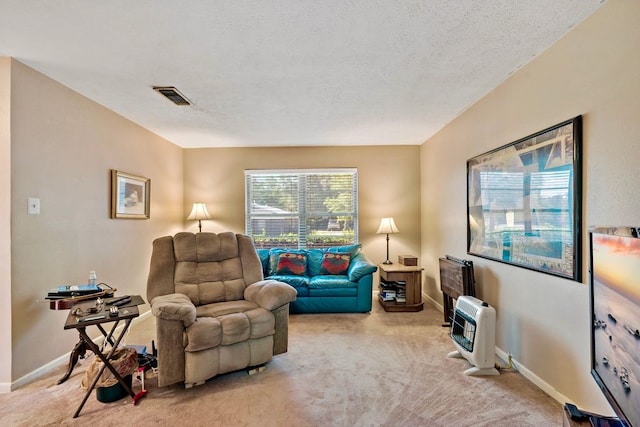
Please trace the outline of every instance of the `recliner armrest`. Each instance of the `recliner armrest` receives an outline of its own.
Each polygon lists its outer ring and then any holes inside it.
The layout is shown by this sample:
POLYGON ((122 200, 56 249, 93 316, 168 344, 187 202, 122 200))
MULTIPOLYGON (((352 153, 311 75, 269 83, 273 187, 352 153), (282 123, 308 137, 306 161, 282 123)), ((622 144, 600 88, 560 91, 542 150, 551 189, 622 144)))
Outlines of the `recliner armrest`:
POLYGON ((194 305, 186 295, 179 293, 174 293, 155 297, 151 301, 152 314, 159 318, 169 320, 177 320, 182 321, 185 327, 188 327, 194 323, 196 319, 196 309, 194 305))
POLYGON ((251 284, 245 289, 244 296, 245 300, 251 301, 268 310, 272 311, 284 305, 296 300, 297 292, 293 287, 283 282, 267 279, 251 284))

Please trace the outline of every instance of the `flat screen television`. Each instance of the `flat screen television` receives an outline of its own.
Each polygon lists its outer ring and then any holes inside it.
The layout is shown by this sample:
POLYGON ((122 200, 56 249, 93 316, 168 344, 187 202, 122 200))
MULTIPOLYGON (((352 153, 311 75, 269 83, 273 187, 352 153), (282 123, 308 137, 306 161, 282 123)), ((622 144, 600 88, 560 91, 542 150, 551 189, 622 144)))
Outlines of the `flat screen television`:
POLYGON ((640 228, 628 227, 606 227, 593 229, 589 232, 590 248, 590 278, 589 282, 591 313, 591 374, 622 423, 629 426, 640 427, 640 240, 639 236, 640 228))

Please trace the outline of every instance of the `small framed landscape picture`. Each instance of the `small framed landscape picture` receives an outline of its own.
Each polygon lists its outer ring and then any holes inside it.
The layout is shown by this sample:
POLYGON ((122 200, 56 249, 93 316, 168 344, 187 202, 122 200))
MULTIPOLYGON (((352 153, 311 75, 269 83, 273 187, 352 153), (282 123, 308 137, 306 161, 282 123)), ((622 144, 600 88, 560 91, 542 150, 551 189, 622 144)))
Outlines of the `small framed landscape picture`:
POLYGON ((130 174, 115 170, 111 170, 111 218, 118 219, 148 219, 150 216, 150 179, 143 177, 130 174))

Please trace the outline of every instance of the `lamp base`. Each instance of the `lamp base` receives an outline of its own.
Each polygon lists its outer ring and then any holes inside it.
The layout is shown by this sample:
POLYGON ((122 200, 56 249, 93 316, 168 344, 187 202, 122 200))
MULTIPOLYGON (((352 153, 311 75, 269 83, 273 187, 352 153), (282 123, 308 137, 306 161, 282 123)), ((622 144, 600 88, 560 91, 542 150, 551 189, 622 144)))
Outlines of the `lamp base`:
POLYGON ((389 256, 389 235, 387 232, 386 237, 386 260, 382 263, 385 265, 387 265, 394 264, 390 261, 389 256))

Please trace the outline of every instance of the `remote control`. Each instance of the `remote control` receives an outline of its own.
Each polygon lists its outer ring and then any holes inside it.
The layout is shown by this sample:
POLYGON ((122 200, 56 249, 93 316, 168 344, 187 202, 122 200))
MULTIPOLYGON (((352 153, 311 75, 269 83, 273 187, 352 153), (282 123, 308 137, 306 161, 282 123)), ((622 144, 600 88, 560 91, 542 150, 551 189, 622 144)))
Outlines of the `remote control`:
POLYGON ((123 296, 114 299, 108 302, 107 301, 107 305, 111 305, 120 303, 122 301, 126 300, 130 300, 130 296, 123 296))
POLYGON ((569 403, 565 403, 565 407, 569 413, 570 416, 572 420, 580 421, 585 419, 589 417, 581 411, 573 404, 569 403))
POLYGON ((125 298, 124 298, 112 303, 113 306, 121 306, 126 304, 130 302, 131 301, 131 297, 129 296, 125 298))
POLYGON ((78 319, 78 322, 83 322, 95 320, 104 319, 106 316, 104 314, 100 314, 98 315, 88 316, 78 319))

